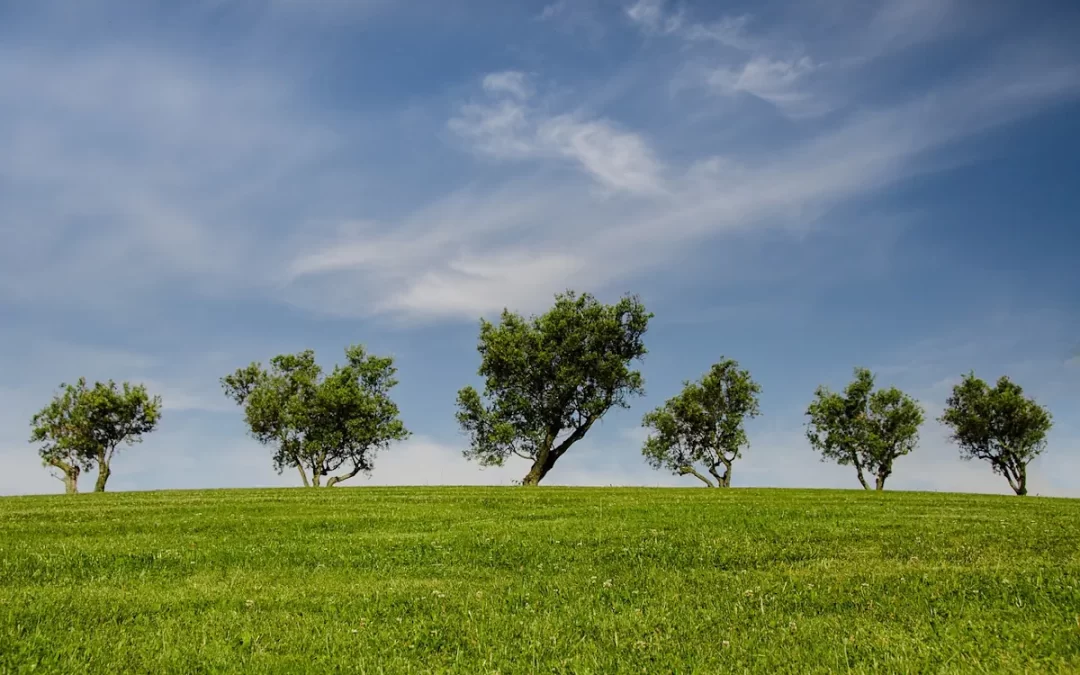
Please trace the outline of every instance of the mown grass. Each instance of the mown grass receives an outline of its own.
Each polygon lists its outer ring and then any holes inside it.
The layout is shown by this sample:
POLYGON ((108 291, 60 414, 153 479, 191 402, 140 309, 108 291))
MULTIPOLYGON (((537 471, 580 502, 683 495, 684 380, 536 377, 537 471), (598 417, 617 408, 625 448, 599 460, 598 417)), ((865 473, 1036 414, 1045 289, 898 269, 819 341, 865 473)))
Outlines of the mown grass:
POLYGON ((505 488, 360 488, 138 493, 0 499, 0 672, 120 673, 273 672, 574 672, 1080 672, 1080 501, 913 493, 866 494, 852 491, 505 488))

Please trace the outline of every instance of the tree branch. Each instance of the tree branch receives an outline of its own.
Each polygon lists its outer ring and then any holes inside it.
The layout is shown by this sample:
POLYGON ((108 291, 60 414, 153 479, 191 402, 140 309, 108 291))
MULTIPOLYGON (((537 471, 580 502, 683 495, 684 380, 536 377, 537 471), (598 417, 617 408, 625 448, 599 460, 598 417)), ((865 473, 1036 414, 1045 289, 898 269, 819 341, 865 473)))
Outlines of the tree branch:
POLYGON ((857 471, 857 478, 864 489, 869 490, 871 489, 864 477, 862 464, 858 461, 857 451, 852 454, 852 461, 857 471))
POLYGON ((562 456, 569 448, 574 443, 581 439, 587 432, 593 423, 595 419, 590 417, 583 425, 578 427, 565 439, 556 447, 552 449, 552 453, 556 459, 562 456))
POLYGON ((348 480, 359 474, 362 470, 360 465, 355 464, 353 469, 349 472, 342 475, 329 478, 326 484, 326 488, 331 488, 337 484, 348 480))
POLYGON ((692 467, 690 466, 681 466, 678 470, 678 475, 692 475, 694 476, 703 482, 709 487, 715 487, 715 485, 706 477, 701 474, 692 467))

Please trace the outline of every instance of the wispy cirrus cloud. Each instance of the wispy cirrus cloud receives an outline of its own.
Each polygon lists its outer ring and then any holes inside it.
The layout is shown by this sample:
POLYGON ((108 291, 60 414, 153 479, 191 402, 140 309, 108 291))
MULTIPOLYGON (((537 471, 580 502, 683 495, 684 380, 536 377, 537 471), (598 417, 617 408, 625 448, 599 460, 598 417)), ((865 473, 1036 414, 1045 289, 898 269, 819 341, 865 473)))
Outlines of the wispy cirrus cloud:
POLYGON ((802 88, 801 80, 807 75, 813 73, 817 67, 807 56, 794 61, 784 61, 772 60, 768 57, 755 57, 737 68, 721 67, 711 70, 706 76, 707 85, 717 92, 728 95, 749 94, 770 103, 794 117, 812 116, 828 110, 830 106, 802 88))
POLYGON ((562 159, 574 163, 607 188, 632 194, 653 194, 663 191, 663 168, 646 141, 639 134, 621 129, 611 120, 587 117, 575 112, 550 115, 528 104, 531 94, 525 75, 519 72, 489 73, 483 80, 483 89, 492 96, 492 100, 462 105, 459 115, 448 121, 448 127, 469 143, 475 151, 500 159, 562 159))
POLYGON ((712 23, 693 22, 684 10, 672 11, 665 0, 640 0, 626 9, 626 14, 647 35, 671 36, 691 44, 723 46, 725 52, 703 57, 704 62, 695 64, 689 71, 689 83, 717 94, 727 96, 750 95, 772 104, 779 110, 794 117, 809 117, 828 111, 831 106, 804 86, 803 79, 814 72, 818 67, 810 57, 802 53, 801 45, 784 42, 772 37, 751 34, 747 28, 751 20, 748 15, 726 16, 712 23))
POLYGON ((295 257, 290 269, 295 288, 308 288, 303 297, 333 297, 337 311, 437 317, 470 316, 511 306, 532 310, 553 292, 569 286, 611 287, 647 269, 668 264, 696 244, 728 231, 811 222, 830 205, 880 188, 932 166, 921 162, 934 150, 1080 94, 1080 72, 1071 65, 1044 66, 1020 62, 998 68, 990 79, 981 73, 950 82, 897 105, 850 114, 842 123, 766 155, 701 155, 678 167, 652 159, 642 135, 567 115, 539 113, 512 94, 484 103, 466 103, 449 124, 472 151, 499 161, 574 162, 603 187, 620 188, 635 199, 614 199, 566 177, 524 177, 478 197, 456 198, 415 214, 381 234, 343 238, 295 257), (352 303, 325 289, 371 285, 392 290, 373 302, 352 303), (526 237, 513 244, 502 243, 510 233, 526 237))
POLYGON ((751 17, 745 14, 723 17, 715 22, 703 22, 693 21, 684 9, 672 10, 666 0, 638 0, 625 9, 626 16, 644 32, 649 35, 672 36, 693 42, 714 42, 725 46, 743 50, 752 50, 757 44, 757 40, 749 35, 746 29, 751 17))

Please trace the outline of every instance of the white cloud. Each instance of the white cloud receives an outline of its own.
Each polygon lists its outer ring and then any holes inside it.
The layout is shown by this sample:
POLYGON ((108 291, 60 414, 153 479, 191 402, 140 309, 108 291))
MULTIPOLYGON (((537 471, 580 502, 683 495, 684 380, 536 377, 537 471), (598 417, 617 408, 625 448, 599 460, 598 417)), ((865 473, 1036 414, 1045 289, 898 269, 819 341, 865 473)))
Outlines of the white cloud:
POLYGON ((818 113, 828 109, 800 87, 802 77, 815 71, 815 66, 807 56, 795 61, 782 61, 772 60, 767 57, 754 57, 740 68, 720 67, 707 74, 707 83, 716 91, 728 95, 746 93, 767 101, 794 116, 804 116, 818 113))
POLYGON ((610 120, 585 118, 579 112, 549 116, 523 101, 530 95, 522 73, 497 73, 487 75, 483 81, 484 89, 496 97, 494 101, 482 104, 469 104, 462 107, 459 115, 448 122, 449 128, 471 144, 474 151, 500 159, 538 159, 563 158, 578 165, 601 184, 611 189, 634 194, 651 194, 663 191, 662 167, 641 135, 620 129, 610 120))
POLYGON ((633 21, 638 24, 646 31, 664 34, 676 33, 683 25, 683 18, 681 13, 668 13, 666 9, 666 2, 662 0, 637 0, 637 2, 626 9, 627 16, 633 21))
POLYGON ((924 153, 1080 94, 1080 77, 1072 66, 1049 68, 1016 63, 996 71, 996 76, 957 80, 897 106, 853 113, 827 131, 768 153, 710 157, 705 149, 679 173, 665 166, 662 190, 649 190, 659 181, 660 161, 653 158, 648 141, 639 134, 617 131, 607 123, 558 115, 546 117, 510 98, 451 121, 451 125, 476 151, 503 159, 529 158, 542 165, 571 158, 604 186, 625 188, 613 193, 599 193, 579 181, 545 174, 508 181, 499 189, 453 197, 383 228, 386 233, 339 237, 297 255, 292 264, 292 291, 296 302, 349 315, 385 312, 416 318, 460 316, 472 320, 478 311, 509 307, 525 311, 537 309, 539 300, 567 287, 612 288, 635 276, 680 259, 690 247, 721 233, 765 226, 802 227, 842 199, 868 193, 925 169, 924 153), (348 288, 381 288, 355 297, 348 288))
POLYGON ((370 477, 358 476, 343 486, 384 485, 510 485, 519 480, 527 473, 529 466, 522 460, 513 457, 504 467, 482 467, 466 459, 462 453, 465 445, 453 446, 425 437, 417 436, 379 453, 375 461, 375 468, 370 477))
POLYGON ((451 260, 444 270, 427 272, 417 279, 403 292, 390 296, 374 307, 376 311, 440 317, 477 316, 503 308, 505 299, 513 298, 519 306, 538 307, 550 301, 552 289, 560 289, 567 279, 580 279, 587 266, 583 260, 564 254, 545 255, 535 252, 520 251, 516 252, 502 252, 496 257, 479 257, 451 260))
POLYGON ((490 93, 499 94, 508 94, 516 98, 525 99, 531 95, 531 91, 524 73, 515 71, 506 71, 497 73, 492 73, 485 76, 482 83, 483 88, 490 93))
POLYGON ((752 50, 758 46, 758 40, 749 36, 746 30, 751 18, 746 15, 726 16, 712 23, 693 22, 688 19, 684 10, 671 11, 667 0, 639 0, 625 9, 626 16, 647 35, 672 36, 691 42, 712 42, 731 48, 748 51, 752 50))

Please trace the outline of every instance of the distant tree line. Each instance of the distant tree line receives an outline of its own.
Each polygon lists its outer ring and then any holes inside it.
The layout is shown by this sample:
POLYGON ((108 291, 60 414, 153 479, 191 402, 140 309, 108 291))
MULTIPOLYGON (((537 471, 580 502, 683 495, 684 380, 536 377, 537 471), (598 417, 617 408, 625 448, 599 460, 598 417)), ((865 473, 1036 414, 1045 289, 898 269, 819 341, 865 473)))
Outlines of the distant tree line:
MULTIPOLYGON (((552 309, 528 318, 504 309, 498 323, 481 320, 478 346, 483 393, 468 385, 458 392, 456 418, 470 442, 463 455, 483 466, 500 466, 513 456, 531 462, 522 485, 538 486, 561 458, 613 407, 629 408, 631 398, 644 395, 644 377, 632 366, 647 354, 643 339, 652 316, 636 296, 626 296, 613 304, 603 304, 591 295, 568 292, 556 295, 552 309)), ((370 355, 361 345, 347 347, 344 364, 325 374, 310 350, 273 357, 267 367, 255 362, 222 378, 224 393, 242 407, 250 436, 273 450, 272 462, 278 473, 295 468, 304 486, 331 487, 373 469, 376 453, 410 436, 389 393, 397 383, 393 358, 370 355)), ((759 415, 760 386, 734 359, 722 358, 697 381, 685 381, 682 391, 642 417, 642 426, 649 431, 641 452, 652 468, 695 477, 708 487, 730 487, 735 463, 749 446, 745 422, 759 415)), ((140 385, 80 381, 62 385, 54 399, 31 419, 31 442, 38 444, 43 463, 75 494, 81 473, 97 469, 95 491, 104 492, 117 449, 137 443, 158 426, 163 402, 140 385)), ((819 386, 807 410, 806 437, 823 460, 854 467, 860 486, 882 491, 896 461, 916 449, 925 414, 918 402, 895 387, 875 389, 875 376, 865 368, 855 368, 853 380, 840 393, 819 386)), ((939 419, 948 429, 963 458, 986 460, 1019 496, 1027 494, 1027 465, 1044 450, 1052 416, 1006 376, 991 386, 970 372, 954 388, 939 419)))

